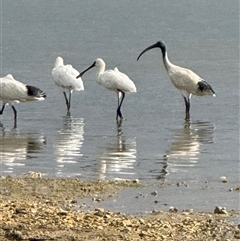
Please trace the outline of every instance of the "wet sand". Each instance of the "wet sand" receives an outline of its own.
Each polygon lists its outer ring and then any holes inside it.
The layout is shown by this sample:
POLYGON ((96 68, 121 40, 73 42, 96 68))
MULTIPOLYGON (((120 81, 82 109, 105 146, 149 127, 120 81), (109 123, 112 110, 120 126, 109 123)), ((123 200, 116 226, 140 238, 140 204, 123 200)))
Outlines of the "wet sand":
MULTIPOLYGON (((212 212, 210 213, 197 213, 190 210, 182 212, 177 212, 173 209, 168 212, 157 212, 142 216, 135 216, 124 213, 115 212, 101 208, 101 200, 116 196, 121 189, 141 187, 141 185, 136 181, 129 182, 125 181, 104 182, 92 181, 83 181, 76 179, 55 179, 43 178, 35 173, 31 173, 24 178, 14 178, 9 176, 0 178, 0 240, 58 240, 62 241, 85 240, 92 241, 99 240, 112 241, 129 240, 179 240, 183 239, 188 240, 235 240, 240 239, 240 226, 232 222, 232 218, 237 216, 236 211, 226 211, 221 214, 212 212), (99 207, 94 210, 85 211, 81 210, 82 203, 81 199, 89 197, 95 202, 97 202, 99 207)), ((235 191, 240 191, 237 187, 235 191)))

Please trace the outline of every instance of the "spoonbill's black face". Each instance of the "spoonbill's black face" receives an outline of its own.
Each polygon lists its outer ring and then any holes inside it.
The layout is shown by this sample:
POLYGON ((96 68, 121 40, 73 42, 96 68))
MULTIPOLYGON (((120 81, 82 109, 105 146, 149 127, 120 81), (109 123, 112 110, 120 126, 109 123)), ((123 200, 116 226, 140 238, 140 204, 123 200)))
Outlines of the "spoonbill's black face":
POLYGON ((140 54, 137 59, 137 62, 141 56, 141 55, 150 50, 154 48, 159 48, 163 51, 162 52, 164 55, 165 57, 166 48, 165 43, 162 41, 158 41, 158 42, 148 47, 140 53, 140 54))
POLYGON ((94 63, 89 67, 85 70, 80 73, 76 78, 82 77, 84 73, 91 69, 92 68, 96 66, 96 61, 94 61, 94 63))

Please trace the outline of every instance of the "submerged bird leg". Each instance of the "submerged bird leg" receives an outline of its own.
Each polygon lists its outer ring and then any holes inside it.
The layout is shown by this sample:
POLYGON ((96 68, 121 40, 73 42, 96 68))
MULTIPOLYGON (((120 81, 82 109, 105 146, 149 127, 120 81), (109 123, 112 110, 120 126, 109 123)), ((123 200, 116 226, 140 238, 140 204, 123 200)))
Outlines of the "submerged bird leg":
POLYGON ((67 98, 66 92, 64 90, 63 92, 65 99, 68 111, 69 111, 69 102, 67 98))
POLYGON ((117 112, 117 116, 116 119, 117 119, 119 115, 120 119, 124 118, 122 117, 121 108, 125 95, 125 93, 123 91, 119 90, 118 90, 120 94, 121 92, 122 96, 119 106, 118 104, 117 112))
POLYGON ((69 95, 68 108, 68 112, 70 110, 71 100, 71 93, 72 93, 70 89, 69 91, 69 95))
POLYGON ((190 99, 186 97, 184 97, 185 104, 186 108, 186 116, 185 120, 190 120, 190 99))
POLYGON ((14 128, 17 128, 17 119, 14 119, 14 128))
POLYGON ((121 92, 118 91, 117 93, 118 103, 117 111, 116 120, 118 120, 118 110, 120 101, 119 101, 121 97, 121 92))
POLYGON ((11 108, 12 107, 14 114, 14 119, 16 122, 17 116, 17 112, 14 106, 12 104, 11 108))
POLYGON ((0 115, 2 115, 5 107, 5 105, 4 103, 0 112, 0 115))

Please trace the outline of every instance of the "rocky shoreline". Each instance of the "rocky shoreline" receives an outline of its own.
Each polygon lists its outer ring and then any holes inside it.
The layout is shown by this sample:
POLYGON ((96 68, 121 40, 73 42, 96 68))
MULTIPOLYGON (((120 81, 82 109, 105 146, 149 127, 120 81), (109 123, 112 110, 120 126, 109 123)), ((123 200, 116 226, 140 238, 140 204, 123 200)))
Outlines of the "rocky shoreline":
POLYGON ((79 200, 86 197, 102 197, 107 198, 116 195, 118 191, 124 188, 130 188, 139 187, 140 185, 137 181, 129 182, 113 182, 83 181, 76 179, 56 179, 42 178, 40 174, 39 176, 29 176, 22 178, 2 177, 0 180, 0 240, 25 240, 32 241, 37 240, 41 241, 48 240, 73 241, 82 240, 95 241, 99 240, 112 241, 129 240, 133 241, 138 240, 179 240, 183 239, 188 240, 235 240, 240 239, 240 225, 231 222, 231 217, 237 215, 235 211, 233 212, 220 209, 224 212, 200 213, 196 213, 191 211, 177 212, 173 209, 168 212, 155 212, 140 217, 103 209, 99 200, 99 207, 91 211, 82 211, 79 205, 79 200))

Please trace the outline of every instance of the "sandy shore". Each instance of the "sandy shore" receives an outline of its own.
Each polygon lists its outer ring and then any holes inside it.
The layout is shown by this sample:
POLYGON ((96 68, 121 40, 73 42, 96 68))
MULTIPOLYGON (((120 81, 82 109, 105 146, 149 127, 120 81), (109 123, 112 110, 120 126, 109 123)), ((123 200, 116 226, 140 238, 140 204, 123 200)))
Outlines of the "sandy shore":
POLYGON ((54 179, 30 177, 20 178, 13 178, 9 176, 0 180, 0 240, 6 241, 7 240, 48 240, 73 241, 78 240, 85 241, 117 241, 124 240, 128 241, 143 240, 219 240, 235 240, 240 239, 240 226, 231 222, 231 216, 237 214, 229 212, 221 214, 214 213, 172 212, 161 212, 140 217, 126 214, 113 212, 110 210, 104 210, 101 206, 101 197, 107 198, 116 195, 118 191, 124 188, 134 188, 140 185, 136 182, 92 182, 82 181, 75 179, 54 179), (79 205, 81 199, 86 197, 94 197, 99 203, 99 208, 93 211, 82 211, 79 205), (96 197, 100 197, 98 201, 96 197))

